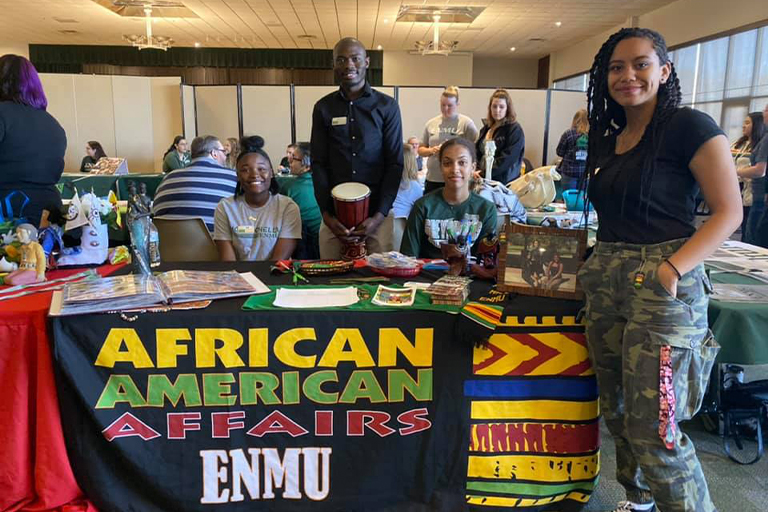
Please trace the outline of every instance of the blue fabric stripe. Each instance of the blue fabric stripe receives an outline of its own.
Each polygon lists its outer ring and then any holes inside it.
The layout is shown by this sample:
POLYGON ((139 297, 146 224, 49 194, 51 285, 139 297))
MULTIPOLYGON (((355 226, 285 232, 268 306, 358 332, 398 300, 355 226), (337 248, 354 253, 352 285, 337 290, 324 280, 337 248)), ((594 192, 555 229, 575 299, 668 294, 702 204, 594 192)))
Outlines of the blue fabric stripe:
POLYGON ((593 400, 598 398, 596 378, 590 377, 582 379, 554 378, 548 379, 519 379, 500 381, 482 380, 484 381, 471 380, 465 382, 464 390, 465 396, 475 398, 522 399, 538 398, 543 399, 574 399, 593 400))

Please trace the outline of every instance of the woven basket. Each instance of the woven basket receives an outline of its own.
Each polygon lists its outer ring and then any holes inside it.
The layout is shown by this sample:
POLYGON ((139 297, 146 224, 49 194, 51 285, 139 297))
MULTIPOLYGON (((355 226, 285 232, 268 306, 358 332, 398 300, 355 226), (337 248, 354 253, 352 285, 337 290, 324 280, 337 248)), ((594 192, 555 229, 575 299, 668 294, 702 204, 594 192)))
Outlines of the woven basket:
POLYGON ((309 276, 318 275, 329 275, 340 274, 348 272, 353 269, 354 261, 332 260, 317 260, 319 261, 302 262, 299 271, 304 274, 309 276))

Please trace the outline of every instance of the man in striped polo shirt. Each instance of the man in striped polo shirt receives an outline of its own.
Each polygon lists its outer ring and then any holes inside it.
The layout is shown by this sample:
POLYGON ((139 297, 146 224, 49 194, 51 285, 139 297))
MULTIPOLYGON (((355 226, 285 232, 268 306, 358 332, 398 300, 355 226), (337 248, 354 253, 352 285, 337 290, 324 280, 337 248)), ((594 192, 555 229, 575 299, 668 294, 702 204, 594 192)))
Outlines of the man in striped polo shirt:
POLYGON ((175 170, 166 175, 157 189, 152 210, 155 218, 171 219, 202 218, 210 231, 214 230, 214 211, 219 201, 223 198, 233 196, 237 182, 236 172, 224 166, 227 157, 220 139, 213 136, 196 137, 191 144, 191 160, 188 167, 175 170))

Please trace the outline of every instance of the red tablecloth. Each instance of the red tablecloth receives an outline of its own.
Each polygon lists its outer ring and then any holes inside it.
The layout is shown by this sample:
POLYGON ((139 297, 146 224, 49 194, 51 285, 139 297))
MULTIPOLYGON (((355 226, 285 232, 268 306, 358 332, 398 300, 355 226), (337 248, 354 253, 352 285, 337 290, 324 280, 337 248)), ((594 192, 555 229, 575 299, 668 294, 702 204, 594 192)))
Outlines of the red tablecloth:
MULTIPOLYGON (((0 511, 28 511, 95 512, 95 508, 84 497, 76 482, 69 463, 62 432, 46 318, 53 292, 42 292, 36 294, 0 302, 0 454, 0 511)), ((82 271, 82 269, 51 271, 47 275, 49 280, 68 276, 82 271)), ((123 265, 105 265, 97 269, 101 275, 108 275, 123 265)))

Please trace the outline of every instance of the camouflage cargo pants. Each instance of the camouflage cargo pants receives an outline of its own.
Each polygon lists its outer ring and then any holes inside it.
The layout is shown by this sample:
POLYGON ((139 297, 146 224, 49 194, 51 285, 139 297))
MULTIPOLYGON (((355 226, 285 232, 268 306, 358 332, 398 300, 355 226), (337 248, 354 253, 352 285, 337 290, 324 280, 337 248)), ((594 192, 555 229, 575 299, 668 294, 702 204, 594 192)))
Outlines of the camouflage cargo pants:
POLYGON ((659 264, 678 249, 686 240, 676 240, 656 245, 639 245, 598 242, 594 252, 579 271, 579 278, 586 295, 586 332, 591 356, 599 383, 601 411, 616 444, 618 481, 625 487, 628 499, 637 503, 655 502, 662 512, 707 512, 714 511, 705 479, 692 442, 677 426, 677 421, 690 419, 700 407, 715 357, 719 349, 708 328, 707 307, 711 285, 702 265, 684 275, 678 285, 677 296, 673 298, 659 282, 656 275, 659 264))

